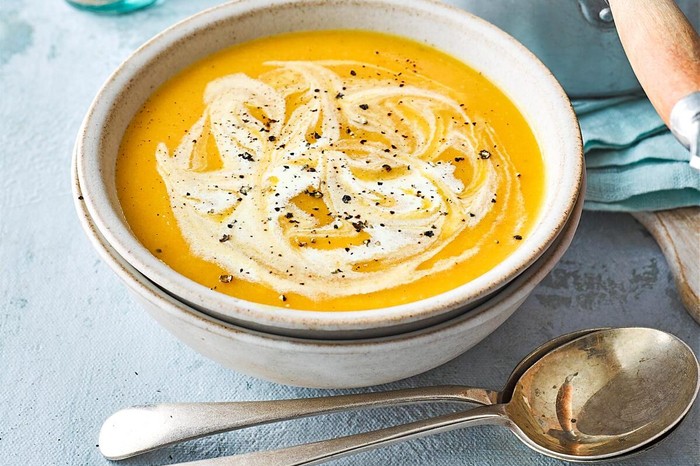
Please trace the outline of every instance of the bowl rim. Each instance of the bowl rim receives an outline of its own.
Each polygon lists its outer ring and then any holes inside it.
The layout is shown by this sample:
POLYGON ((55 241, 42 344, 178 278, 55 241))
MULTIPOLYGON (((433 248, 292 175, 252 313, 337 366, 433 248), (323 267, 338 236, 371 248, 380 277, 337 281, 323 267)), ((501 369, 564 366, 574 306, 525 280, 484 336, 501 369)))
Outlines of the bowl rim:
POLYGON ((583 182, 583 149, 578 123, 568 98, 550 71, 528 50, 513 38, 493 25, 458 8, 431 0, 358 0, 352 3, 356 7, 398 8, 421 12, 466 25, 517 53, 542 83, 546 83, 549 98, 557 102, 556 115, 561 119, 560 126, 570 144, 568 166, 564 174, 570 186, 564 202, 556 202, 545 220, 541 211, 537 234, 531 235, 513 253, 491 270, 467 283, 432 297, 396 306, 352 311, 311 311, 261 304, 229 296, 210 289, 176 272, 149 252, 136 238, 126 224, 118 207, 112 204, 101 176, 98 148, 102 129, 120 93, 143 65, 166 51, 178 41, 218 22, 255 11, 301 5, 313 7, 322 4, 341 4, 343 0, 241 0, 212 7, 179 22, 149 40, 126 59, 105 82, 92 103, 83 122, 76 142, 77 168, 86 206, 97 228, 115 250, 140 272, 175 296, 210 315, 229 322, 302 335, 308 332, 330 332, 359 331, 383 329, 387 334, 400 325, 419 324, 441 316, 445 319, 465 309, 465 303, 474 303, 484 299, 532 265, 555 239, 571 215, 583 182))
MULTIPOLYGON (((191 306, 168 293, 139 271, 116 251, 98 229, 86 205, 77 173, 74 155, 73 161, 71 189, 80 224, 93 247, 101 258, 126 286, 130 291, 144 298, 172 317, 221 336, 251 339, 266 346, 287 349, 313 348, 337 354, 354 353, 360 347, 382 346, 388 344, 400 344, 409 349, 413 340, 432 337, 439 334, 459 332, 465 326, 471 328, 493 318, 519 301, 524 301, 551 271, 568 249, 574 237, 583 210, 584 194, 579 196, 571 217, 551 247, 528 269, 505 286, 496 294, 470 311, 430 326, 397 334, 366 338, 345 339, 305 338, 266 332, 220 320, 191 306)), ((507 318, 518 309, 516 305, 506 317, 507 318)))

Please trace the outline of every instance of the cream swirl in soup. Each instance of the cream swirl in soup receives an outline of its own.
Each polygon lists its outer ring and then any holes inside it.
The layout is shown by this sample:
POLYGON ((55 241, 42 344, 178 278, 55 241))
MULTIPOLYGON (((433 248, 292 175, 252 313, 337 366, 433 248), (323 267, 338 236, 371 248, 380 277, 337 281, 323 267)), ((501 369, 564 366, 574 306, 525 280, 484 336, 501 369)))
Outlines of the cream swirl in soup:
MULTIPOLYGON (((164 182, 178 227, 194 254, 219 266, 229 274, 227 279, 242 279, 285 293, 292 293, 313 298, 333 298, 369 293, 402 285, 451 268, 476 254, 489 236, 472 237, 452 255, 437 255, 466 231, 488 220, 488 231, 494 231, 506 215, 520 220, 527 217, 517 171, 487 123, 475 121, 449 88, 417 72, 398 73, 370 63, 325 60, 265 62, 270 69, 254 79, 242 73, 228 75, 209 82, 204 93, 205 111, 171 153, 164 142, 156 150, 157 169, 164 182)), ((523 220, 514 221, 517 232, 523 220)))

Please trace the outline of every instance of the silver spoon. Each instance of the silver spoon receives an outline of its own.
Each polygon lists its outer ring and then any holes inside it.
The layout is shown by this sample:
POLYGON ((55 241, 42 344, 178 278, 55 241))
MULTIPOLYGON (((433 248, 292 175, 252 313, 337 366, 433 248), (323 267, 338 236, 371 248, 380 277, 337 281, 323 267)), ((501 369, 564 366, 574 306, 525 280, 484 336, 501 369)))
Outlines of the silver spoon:
POLYGON ((101 429, 98 442, 101 453, 109 460, 124 459, 163 447, 184 441, 224 432, 268 423, 353 409, 368 408, 434 401, 470 402, 485 405, 508 402, 517 382, 525 371, 536 361, 556 347, 599 329, 585 329, 560 336, 545 343, 533 351, 517 364, 501 392, 478 388, 452 385, 446 386, 422 387, 382 392, 289 400, 206 403, 172 403, 130 407, 116 412, 105 421, 101 429))
POLYGON ((501 425, 507 427, 526 445, 536 451, 555 458, 572 461, 594 461, 621 457, 641 451, 670 432, 686 415, 697 395, 699 386, 699 364, 690 348, 677 338, 662 331, 643 328, 604 329, 585 335, 551 351, 526 370, 518 382, 509 402, 486 406, 376 431, 282 449, 183 463, 190 466, 296 466, 317 464, 358 452, 426 435, 482 424, 501 425))

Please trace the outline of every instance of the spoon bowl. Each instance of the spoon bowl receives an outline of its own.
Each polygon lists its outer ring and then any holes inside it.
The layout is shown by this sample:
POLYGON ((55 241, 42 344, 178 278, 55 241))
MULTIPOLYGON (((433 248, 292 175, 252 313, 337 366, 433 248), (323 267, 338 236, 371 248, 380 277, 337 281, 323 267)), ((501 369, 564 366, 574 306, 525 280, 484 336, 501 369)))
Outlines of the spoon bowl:
POLYGON ((511 401, 505 407, 508 417, 516 426, 514 430, 523 441, 540 452, 566 460, 595 460, 616 456, 638 449, 662 436, 671 429, 685 416, 698 393, 698 363, 690 348, 677 338, 661 331, 643 328, 608 329, 589 334, 566 344, 549 353, 528 369, 516 385, 511 401))

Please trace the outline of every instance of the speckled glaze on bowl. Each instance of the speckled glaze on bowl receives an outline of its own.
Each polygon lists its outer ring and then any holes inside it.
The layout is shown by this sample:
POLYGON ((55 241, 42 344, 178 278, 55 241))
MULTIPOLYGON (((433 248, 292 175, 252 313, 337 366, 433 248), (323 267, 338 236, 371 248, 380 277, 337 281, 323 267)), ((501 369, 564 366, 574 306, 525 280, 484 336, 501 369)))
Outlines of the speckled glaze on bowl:
POLYGON ((138 271, 180 300, 218 319, 249 328, 277 334, 309 338, 353 338, 391 335, 429 326, 456 316, 483 301, 527 269, 549 248, 566 224, 575 206, 583 180, 582 146, 578 124, 567 97, 552 75, 537 58, 512 38, 492 25, 461 10, 429 0, 273 0, 244 0, 222 5, 200 13, 166 30, 140 48, 119 67, 99 92, 87 114, 76 143, 78 175, 88 211, 100 233, 114 250, 138 271), (258 304, 224 295, 199 284, 177 273, 151 254, 132 234, 120 208, 115 188, 115 163, 119 145, 125 129, 134 114, 157 87, 188 65, 222 48, 256 38, 289 31, 341 28, 373 30, 400 35, 438 48, 477 69, 509 96, 529 122, 542 151, 546 170, 545 196, 541 213, 534 229, 515 252, 490 271, 466 284, 436 296, 404 305, 363 311, 341 312, 302 311, 258 304))
POLYGON ((528 269, 490 299, 468 312, 439 324, 418 330, 386 337, 360 339, 328 340, 305 339, 272 334, 237 326, 214 318, 197 310, 168 294, 139 272, 115 251, 97 229, 85 205, 75 170, 73 180, 73 195, 81 224, 92 244, 101 257, 126 285, 133 296, 157 322, 179 339, 199 353, 227 367, 252 376, 288 385, 328 389, 360 387, 388 383, 422 373, 447 362, 468 350, 494 331, 514 312, 557 263, 572 241, 580 216, 583 204, 583 195, 578 201, 562 232, 551 247, 528 269))

